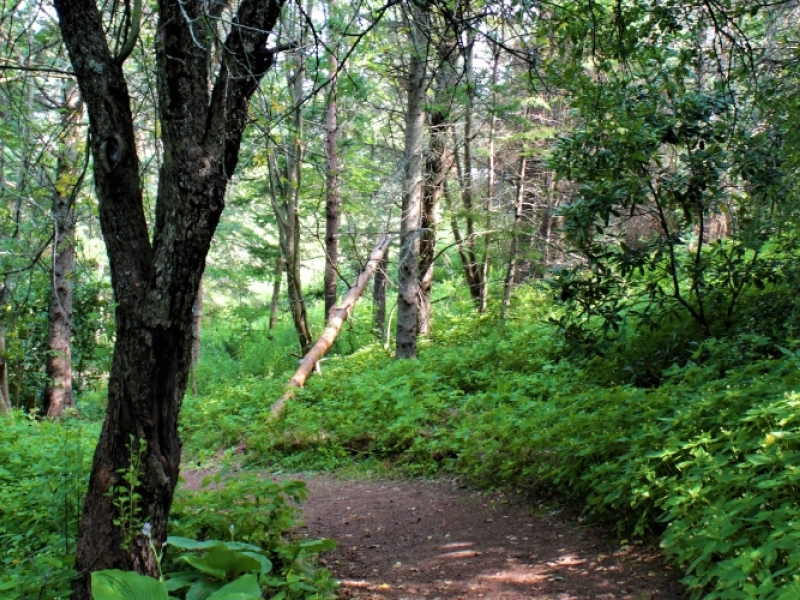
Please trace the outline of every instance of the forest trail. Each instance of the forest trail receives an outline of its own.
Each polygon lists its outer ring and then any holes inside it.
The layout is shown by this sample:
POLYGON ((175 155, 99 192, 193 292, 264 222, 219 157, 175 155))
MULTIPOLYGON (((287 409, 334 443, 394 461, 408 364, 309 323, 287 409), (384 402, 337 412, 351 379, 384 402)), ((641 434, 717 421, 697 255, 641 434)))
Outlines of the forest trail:
POLYGON ((341 582, 340 597, 364 600, 488 600, 679 599, 685 594, 674 571, 667 571, 656 550, 635 545, 621 547, 560 511, 526 507, 520 498, 499 492, 489 493, 466 489, 451 481, 395 480, 343 480, 325 476, 305 478, 310 493, 302 511, 306 525, 300 532, 311 537, 331 537, 340 545, 321 559, 341 582))
POLYGON ((321 475, 296 477, 307 482, 309 494, 303 505, 304 525, 296 533, 303 536, 333 538, 339 546, 320 559, 341 582, 339 598, 358 600, 652 600, 679 599, 685 594, 675 571, 666 568, 657 550, 637 544, 620 546, 594 528, 584 526, 574 516, 542 507, 526 506, 520 497, 501 492, 482 492, 464 488, 454 481, 398 480, 350 480, 321 475))

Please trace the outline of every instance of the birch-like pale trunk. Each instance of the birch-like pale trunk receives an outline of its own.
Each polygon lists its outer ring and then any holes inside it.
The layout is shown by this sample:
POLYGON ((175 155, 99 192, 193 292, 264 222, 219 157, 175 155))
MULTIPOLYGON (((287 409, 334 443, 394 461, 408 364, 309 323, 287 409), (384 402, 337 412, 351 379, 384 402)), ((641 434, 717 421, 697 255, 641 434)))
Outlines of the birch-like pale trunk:
POLYGON ((294 398, 296 389, 302 388, 317 364, 334 342, 344 323, 352 313, 356 303, 361 296, 371 276, 382 260, 389 247, 391 240, 388 235, 383 235, 379 239, 372 250, 369 259, 357 278, 355 282, 339 305, 332 308, 326 327, 315 343, 301 360, 298 369, 287 384, 288 389, 280 399, 271 406, 271 413, 276 416, 282 411, 287 402, 294 398))

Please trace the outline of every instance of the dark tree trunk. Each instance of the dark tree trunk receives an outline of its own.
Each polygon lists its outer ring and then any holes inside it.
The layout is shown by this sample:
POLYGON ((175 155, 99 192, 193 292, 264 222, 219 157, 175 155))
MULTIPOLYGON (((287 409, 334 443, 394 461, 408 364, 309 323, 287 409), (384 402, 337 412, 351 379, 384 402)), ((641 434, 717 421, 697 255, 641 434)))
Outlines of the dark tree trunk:
POLYGON ((48 381, 44 394, 43 413, 50 417, 61 417, 67 409, 76 409, 72 391, 71 337, 72 331, 73 282, 75 255, 75 215, 74 202, 80 187, 79 177, 80 163, 78 148, 80 130, 78 126, 83 110, 77 87, 65 91, 64 104, 62 111, 62 127, 52 206, 54 226, 50 300, 49 306, 46 372, 48 381))
POLYGON ((400 250, 398 264, 398 287, 396 357, 402 359, 416 357, 418 326, 420 230, 423 187, 422 160, 425 116, 424 109, 427 80, 425 57, 428 37, 427 12, 423 9, 412 9, 411 19, 413 23, 411 30, 412 54, 408 73, 407 106, 405 121, 404 174, 403 179, 400 250))
MULTIPOLYGON (((447 160, 445 156, 448 121, 448 116, 444 109, 431 110, 429 117, 430 146, 425 158, 425 171, 421 230, 419 268, 420 279, 419 288, 419 335, 427 337, 430 333, 432 315, 431 304, 431 296, 434 277, 434 263, 436 252, 438 217, 445 178, 448 170, 447 160)), ((436 106, 443 106, 444 99, 441 94, 436 106)), ((437 91, 442 92, 441 87, 437 85, 437 91)))
POLYGON ((206 257, 223 206, 227 184, 236 167, 249 99, 272 61, 262 52, 280 14, 281 0, 242 0, 224 46, 215 83, 210 82, 208 48, 196 43, 214 36, 204 28, 217 21, 205 17, 206 3, 199 0, 161 1, 156 46, 158 97, 165 158, 160 174, 153 239, 149 238, 142 197, 130 99, 122 68, 123 57, 111 56, 97 7, 91 0, 55 0, 60 26, 89 116, 101 225, 109 257, 116 307, 117 336, 108 388, 107 413, 95 455, 81 522, 76 561, 75 598, 89 599, 90 571, 115 568, 158 576, 156 559, 147 538, 137 529, 147 521, 157 551, 166 539, 167 520, 178 476, 181 450, 177 424, 191 363, 193 311, 206 257), (133 527, 114 523, 129 520, 115 505, 113 488, 124 484, 119 471, 128 467, 137 446, 143 447, 133 527))
MULTIPOLYGON (((339 184, 338 130, 337 105, 337 77, 338 63, 335 55, 331 55, 331 69, 332 73, 327 104, 326 117, 326 142, 325 146, 327 162, 326 173, 327 180, 326 201, 326 226, 325 245, 326 259, 324 277, 325 313, 326 319, 337 302, 337 295, 339 248, 338 244, 340 219, 339 210, 341 202, 339 184)), ((331 8, 334 2, 330 2, 331 8)))
POLYGON ((389 248, 387 248, 385 253, 378 265, 374 276, 373 285, 374 327, 380 339, 386 324, 386 303, 388 276, 387 269, 388 271, 389 248))

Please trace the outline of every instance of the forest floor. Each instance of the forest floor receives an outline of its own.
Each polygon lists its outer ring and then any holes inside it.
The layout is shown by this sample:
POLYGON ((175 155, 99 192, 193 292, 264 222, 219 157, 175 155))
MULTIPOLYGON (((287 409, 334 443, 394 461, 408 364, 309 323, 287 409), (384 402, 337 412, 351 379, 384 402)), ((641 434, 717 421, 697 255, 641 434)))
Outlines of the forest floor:
MULTIPOLYGON (((349 480, 325 475, 297 476, 307 483, 309 494, 303 505, 303 526, 295 534, 312 538, 327 537, 338 541, 338 547, 320 559, 341 582, 339 598, 357 600, 652 600, 680 599, 686 591, 678 582, 678 574, 665 565, 657 549, 635 541, 616 542, 601 530, 583 524, 577 513, 534 502, 518 493, 477 491, 461 486, 457 481, 397 480, 349 480)), ((189 488, 196 487, 207 471, 183 474, 189 488)))

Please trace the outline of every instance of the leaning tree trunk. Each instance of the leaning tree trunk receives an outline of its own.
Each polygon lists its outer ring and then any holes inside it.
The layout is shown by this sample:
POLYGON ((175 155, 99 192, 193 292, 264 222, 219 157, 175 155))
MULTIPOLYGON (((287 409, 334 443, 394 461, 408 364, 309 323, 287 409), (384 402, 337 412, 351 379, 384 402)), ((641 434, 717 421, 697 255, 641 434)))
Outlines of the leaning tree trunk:
POLYGON ((420 220, 423 190, 422 161, 425 116, 424 105, 427 86, 427 70, 425 60, 428 36, 427 18, 428 14, 425 9, 411 9, 413 25, 411 31, 412 53, 408 74, 407 103, 405 122, 404 170, 402 200, 400 252, 398 262, 398 302, 397 315, 396 358, 416 358, 418 327, 420 220))
POLYGON ((224 2, 210 7, 198 0, 160 1, 156 57, 159 109, 164 157, 160 174, 152 241, 145 217, 130 99, 122 65, 136 39, 127 39, 119 56, 113 56, 106 41, 100 13, 92 0, 55 0, 55 6, 64 39, 89 115, 95 181, 100 209, 100 221, 108 253, 116 304, 116 341, 108 388, 108 406, 84 502, 76 556, 75 598, 90 599, 90 572, 111 567, 158 576, 157 554, 166 539, 168 516, 178 478, 181 450, 178 421, 191 363, 193 308, 210 243, 224 205, 226 187, 236 167, 243 131, 248 119, 247 103, 273 59, 265 47, 281 11, 281 0, 242 0, 219 58, 219 69, 212 88, 208 47, 196 42, 214 37, 209 28, 220 14, 208 16, 205 11, 223 10, 224 2), (120 488, 127 485, 121 474, 139 453, 143 459, 136 475, 138 500, 132 511, 122 507, 120 488), (140 529, 148 522, 149 539, 140 529))
POLYGON ((388 235, 382 235, 375 245, 366 264, 360 273, 352 287, 339 305, 333 308, 324 331, 300 362, 300 366, 287 384, 289 388, 283 396, 271 406, 272 415, 278 415, 286 404, 294 397, 294 390, 302 387, 319 361, 332 345, 347 318, 351 315, 356 303, 361 296, 369 280, 376 268, 380 263, 389 247, 391 240, 388 235))
POLYGON ((78 125, 82 115, 83 109, 77 88, 73 87, 65 92, 61 124, 62 128, 53 200, 53 218, 54 226, 50 300, 49 308, 46 371, 48 381, 44 394, 43 412, 50 417, 61 417, 67 409, 76 409, 72 391, 72 371, 71 348, 74 264, 75 260, 75 199, 80 187, 80 165, 78 147, 80 140, 78 125))

